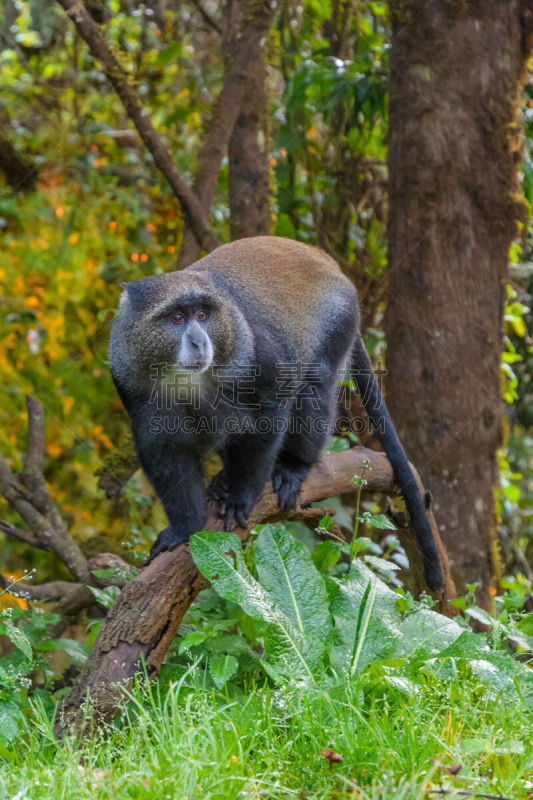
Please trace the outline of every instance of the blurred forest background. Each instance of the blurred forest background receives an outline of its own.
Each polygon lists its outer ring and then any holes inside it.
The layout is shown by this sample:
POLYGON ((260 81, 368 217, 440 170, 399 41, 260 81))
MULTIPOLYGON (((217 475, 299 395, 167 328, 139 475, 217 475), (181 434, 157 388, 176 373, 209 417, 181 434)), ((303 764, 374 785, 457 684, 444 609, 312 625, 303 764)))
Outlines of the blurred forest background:
MULTIPOLYGON (((423 17, 404 29, 401 4, 360 0, 271 3, 158 0, 89 0, 86 6, 145 113, 185 182, 211 225, 198 244, 192 220, 161 173, 106 76, 102 59, 94 58, 76 26, 56 0, 3 0, 0 17, 0 450, 13 472, 21 469, 27 436, 26 393, 43 403, 47 429, 45 475, 68 532, 88 558, 102 551, 137 553, 139 562, 165 519, 145 478, 134 470, 127 420, 110 378, 106 344, 122 283, 191 262, 212 242, 269 232, 320 246, 333 256, 359 288, 366 341, 375 363, 385 363, 385 392, 407 449, 434 497, 435 510, 460 588, 477 581, 493 594, 502 576, 519 572, 532 579, 533 486, 531 294, 533 287, 533 242, 529 211, 533 198, 533 85, 522 83, 526 54, 518 36, 511 76, 495 76, 491 38, 499 33, 487 2, 486 47, 463 53, 449 76, 462 69, 469 79, 452 91, 444 78, 430 89, 430 59, 444 61, 466 42, 454 36, 454 24, 465 25, 461 3, 446 3, 447 24, 423 17), (487 108, 495 131, 487 146, 469 131, 487 108), (476 367, 484 362, 472 342, 489 349, 491 384, 476 367), (459 174, 463 203, 449 193, 459 174), (391 65, 391 24, 399 43, 391 65), (505 293, 503 343, 499 309, 505 293), (498 107, 500 89, 508 105, 498 107), (491 410, 479 404, 492 396, 491 410)), ((0 498, 3 574, 18 577, 35 568, 34 584, 72 576, 55 554, 29 544, 14 508, 0 498)))

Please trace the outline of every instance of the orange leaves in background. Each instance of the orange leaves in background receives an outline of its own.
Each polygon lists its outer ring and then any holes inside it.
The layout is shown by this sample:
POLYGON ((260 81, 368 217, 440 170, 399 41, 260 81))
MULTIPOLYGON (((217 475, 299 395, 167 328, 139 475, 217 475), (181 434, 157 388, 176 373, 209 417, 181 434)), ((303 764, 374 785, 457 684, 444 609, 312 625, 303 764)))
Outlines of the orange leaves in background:
POLYGON ((41 307, 42 303, 40 299, 38 297, 34 296, 29 296, 31 297, 26 298, 26 305, 30 308, 34 308, 36 309, 41 307))
POLYGON ((66 417, 68 415, 75 402, 74 398, 70 396, 61 396, 61 401, 63 409, 63 413, 66 417))
POLYGON ((91 435, 97 444, 101 444, 104 448, 109 450, 113 449, 113 444, 107 435, 104 431, 102 425, 94 425, 90 430, 91 435))
MULTIPOLYGON (((45 406, 46 430, 47 476, 56 496, 75 497, 76 514, 72 518, 72 535, 86 537, 98 529, 110 530, 107 508, 94 476, 104 457, 111 451, 121 416, 121 404, 112 385, 107 362, 108 333, 120 292, 120 282, 140 278, 177 249, 168 242, 179 240, 182 216, 150 186, 144 187, 145 201, 130 210, 121 187, 96 195, 58 170, 44 165, 36 193, 19 199, 17 211, 24 223, 19 230, 16 216, 2 233, 4 246, 0 250, 0 300, 4 312, 0 319, 0 383, 6 388, 0 413, 0 450, 17 462, 24 450, 27 432, 26 421, 22 419, 25 393, 37 394, 45 406)), ((106 157, 97 145, 87 147, 86 166, 95 166, 94 161, 106 157)), ((119 518, 113 536, 121 536, 123 523, 119 518)), ((93 170, 92 181, 106 180, 93 170)))
POLYGON ((61 446, 55 442, 52 442, 46 445, 46 452, 53 458, 57 458, 64 452, 61 446))
MULTIPOLYGON (((15 606, 15 605, 22 609, 28 608, 27 602, 23 599, 19 597, 15 597, 7 592, 5 593, 0 593, 0 608, 9 608, 15 606)), ((23 578, 26 573, 23 571, 19 570, 17 571, 13 571, 8 577, 13 579, 15 581, 23 578)))

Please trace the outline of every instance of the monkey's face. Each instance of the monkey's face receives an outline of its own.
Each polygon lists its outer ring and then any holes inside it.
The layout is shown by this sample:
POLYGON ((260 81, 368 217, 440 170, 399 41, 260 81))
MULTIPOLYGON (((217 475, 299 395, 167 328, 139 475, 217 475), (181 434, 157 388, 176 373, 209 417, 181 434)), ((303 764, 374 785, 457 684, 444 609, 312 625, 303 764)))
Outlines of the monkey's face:
POLYGON ((211 323, 212 309, 205 305, 192 304, 187 306, 181 306, 174 310, 169 319, 169 324, 173 326, 174 330, 173 336, 176 344, 175 351, 175 366, 179 372, 190 372, 203 373, 212 365, 214 356, 214 349, 209 329, 211 323))
POLYGON ((110 355, 116 374, 121 373, 122 383, 141 383, 147 388, 163 374, 183 373, 200 375, 207 372, 213 364, 224 365, 231 356, 233 346, 232 309, 202 277, 189 275, 184 272, 158 274, 125 285, 111 337, 110 355))

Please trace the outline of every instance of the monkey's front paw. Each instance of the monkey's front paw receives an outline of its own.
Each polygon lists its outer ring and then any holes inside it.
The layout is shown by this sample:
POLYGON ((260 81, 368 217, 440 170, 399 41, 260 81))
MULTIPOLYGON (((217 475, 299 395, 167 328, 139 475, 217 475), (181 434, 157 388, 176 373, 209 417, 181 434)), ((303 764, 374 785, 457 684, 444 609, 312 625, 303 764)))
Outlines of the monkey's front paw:
POLYGON ((275 467, 272 478, 273 489, 277 493, 279 508, 284 511, 290 510, 296 507, 301 487, 309 470, 308 465, 294 466, 278 462, 275 467))
POLYGON ((220 505, 226 501, 229 490, 227 479, 224 471, 222 468, 212 479, 206 491, 206 495, 208 502, 212 502, 220 505))
POLYGON ((143 566, 149 565, 158 554, 166 550, 172 550, 185 540, 181 538, 169 527, 168 527, 161 532, 152 546, 148 557, 143 566))

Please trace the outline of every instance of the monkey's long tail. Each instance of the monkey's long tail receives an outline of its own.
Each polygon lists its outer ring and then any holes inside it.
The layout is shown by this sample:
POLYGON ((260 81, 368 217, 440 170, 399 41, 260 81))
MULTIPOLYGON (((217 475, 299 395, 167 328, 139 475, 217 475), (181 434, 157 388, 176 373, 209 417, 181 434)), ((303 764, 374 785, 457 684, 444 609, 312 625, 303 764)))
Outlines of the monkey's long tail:
POLYGON ((362 339, 358 337, 352 352, 351 363, 351 375, 357 386, 363 403, 380 442, 393 468, 395 477, 404 498, 417 538, 423 560, 425 579, 430 589, 437 590, 442 587, 442 576, 439 559, 431 527, 423 501, 405 451, 401 443, 378 385, 370 360, 362 339))

